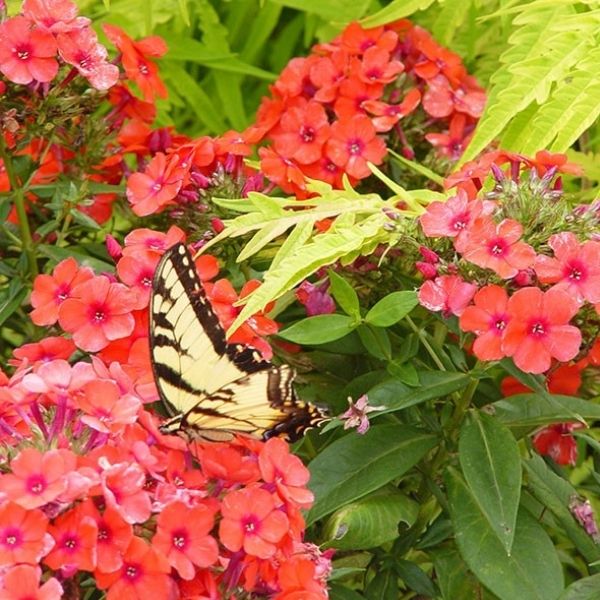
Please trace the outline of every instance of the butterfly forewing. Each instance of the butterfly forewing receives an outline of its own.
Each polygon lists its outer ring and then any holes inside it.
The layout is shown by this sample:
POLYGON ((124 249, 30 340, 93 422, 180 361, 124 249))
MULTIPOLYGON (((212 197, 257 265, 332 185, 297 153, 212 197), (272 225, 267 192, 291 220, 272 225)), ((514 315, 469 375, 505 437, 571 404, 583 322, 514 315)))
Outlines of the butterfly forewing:
POLYGON ((282 435, 295 440, 306 428, 323 419, 320 411, 314 407, 297 402, 292 388, 293 372, 288 366, 276 367, 260 358, 258 351, 227 343, 224 332, 208 300, 197 275, 192 257, 183 244, 179 244, 166 253, 157 267, 151 304, 150 326, 152 359, 156 382, 162 398, 174 418, 166 428, 200 431, 200 437, 215 441, 232 438, 228 431, 264 436, 282 435))

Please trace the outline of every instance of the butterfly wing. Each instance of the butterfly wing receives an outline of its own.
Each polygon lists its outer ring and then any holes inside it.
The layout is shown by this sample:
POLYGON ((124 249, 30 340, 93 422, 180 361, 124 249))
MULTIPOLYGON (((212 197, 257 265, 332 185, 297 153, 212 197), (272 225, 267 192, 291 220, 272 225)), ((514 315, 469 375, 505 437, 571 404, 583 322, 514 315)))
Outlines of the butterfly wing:
POLYGON ((213 441, 231 439, 233 431, 266 437, 281 435, 295 440, 306 428, 323 419, 318 408, 298 402, 292 387, 293 371, 287 366, 277 367, 262 359, 256 350, 227 343, 224 332, 208 300, 197 275, 193 259, 184 244, 178 244, 166 253, 157 267, 151 300, 150 329, 152 362, 156 381, 163 402, 174 417, 167 425, 167 431, 183 430, 199 432, 199 436, 213 441))

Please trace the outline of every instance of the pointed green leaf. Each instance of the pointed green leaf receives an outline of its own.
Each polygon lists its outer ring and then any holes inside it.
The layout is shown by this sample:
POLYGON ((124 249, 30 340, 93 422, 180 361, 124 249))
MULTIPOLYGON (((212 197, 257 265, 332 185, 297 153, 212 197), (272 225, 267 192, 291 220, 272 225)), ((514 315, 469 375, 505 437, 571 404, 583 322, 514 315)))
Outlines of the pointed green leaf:
POLYGON ((363 15, 370 3, 370 0, 329 0, 325 1, 321 0, 270 0, 274 3, 283 5, 317 15, 327 20, 334 20, 338 22, 347 22, 358 19, 363 15))
POLYGON ((357 318, 360 318, 360 309, 358 297, 353 287, 342 277, 334 271, 330 269, 328 273, 330 284, 330 289, 333 296, 337 303, 347 315, 357 318))
POLYGON ((437 440, 434 436, 401 424, 373 425, 364 436, 352 432, 337 440, 323 450, 309 465, 311 476, 309 487, 314 492, 316 500, 307 517, 307 522, 311 523, 335 510, 380 488, 392 480, 402 475, 412 467, 436 444, 437 440))
POLYGON ((351 332, 356 326, 355 321, 346 315, 332 314, 327 315, 319 315, 306 318, 279 332, 279 336, 287 340, 300 344, 321 344, 333 341, 341 338, 351 332))
POLYGON ((504 547, 489 524, 479 505, 459 473, 455 469, 449 468, 446 479, 449 493, 449 507, 455 530, 455 538, 462 556, 469 567, 482 583, 487 587, 501 600, 557 600, 564 588, 562 567, 553 544, 547 533, 525 510, 521 509, 518 514, 515 535, 511 555, 507 556, 504 547))
POLYGON ((369 28, 375 27, 389 23, 408 16, 420 10, 424 10, 430 6, 435 0, 394 0, 386 6, 374 14, 367 17, 361 21, 362 27, 369 28))
POLYGON ((502 543, 506 553, 510 556, 515 532, 515 526, 520 497, 522 475, 518 445, 510 430, 493 417, 481 412, 472 412, 461 428, 459 444, 459 458, 462 470, 471 493, 478 504, 489 525, 502 543))
POLYGON ((571 584, 560 596, 559 600, 598 600, 600 593, 600 574, 597 574, 581 579, 571 584))
POLYGON ((357 327, 357 332, 366 350, 373 356, 381 360, 389 361, 392 357, 391 343, 386 330, 382 328, 374 327, 364 324, 357 327))
POLYGON ((326 522, 323 532, 323 537, 328 546, 343 550, 364 549, 376 547, 397 537, 398 533, 398 525, 400 521, 412 526, 418 515, 419 507, 417 503, 398 491, 372 495, 350 504, 335 512, 326 522))
POLYGON ((396 323, 409 314, 418 303, 417 295, 415 291, 402 291, 394 292, 386 296, 378 302, 370 309, 365 318, 366 323, 380 327, 388 327, 396 323))

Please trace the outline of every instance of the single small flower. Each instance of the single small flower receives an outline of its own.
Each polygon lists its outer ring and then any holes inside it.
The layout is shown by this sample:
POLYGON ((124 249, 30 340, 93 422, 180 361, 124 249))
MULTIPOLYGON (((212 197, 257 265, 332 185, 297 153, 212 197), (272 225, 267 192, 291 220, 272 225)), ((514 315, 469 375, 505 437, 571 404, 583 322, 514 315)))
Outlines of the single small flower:
POLYGON ((554 252, 555 258, 542 255, 537 256, 534 268, 539 279, 542 283, 556 283, 555 287, 562 289, 575 296, 580 303, 587 301, 593 304, 600 302, 600 241, 588 241, 581 244, 572 232, 563 232, 550 237, 548 244, 554 252))
POLYGON ((554 460, 558 465, 575 465, 577 458, 577 445, 571 433, 574 430, 582 427, 582 423, 558 423, 544 428, 536 434, 533 439, 533 445, 537 451, 542 455, 548 456, 554 460))
POLYGON ((209 534, 214 524, 214 512, 207 505, 201 505, 190 507, 182 502, 177 501, 170 504, 160 512, 157 518, 157 526, 156 533, 152 540, 152 545, 166 556, 172 566, 184 580, 192 580, 196 574, 195 566, 205 569, 216 562, 219 556, 219 551, 216 540, 209 534))
POLYGON ((334 313, 336 309, 334 300, 328 292, 328 281, 323 285, 316 286, 308 281, 304 281, 296 291, 296 297, 300 303, 304 305, 308 316, 313 316, 317 315, 334 313))
POLYGON ((477 290, 477 285, 466 282, 458 275, 443 275, 431 280, 426 281, 419 290, 418 295, 419 303, 430 311, 436 312, 441 311, 444 317, 448 317, 452 315, 460 316, 470 302, 477 290))
POLYGON ((508 295, 504 288, 496 285, 489 285, 480 289, 473 298, 474 305, 466 307, 459 319, 460 328, 464 331, 472 331, 478 336, 473 345, 473 353, 481 360, 499 360, 505 356, 501 346, 502 337, 510 318, 507 312, 508 295))
POLYGON ((60 600, 63 596, 63 589, 58 580, 52 577, 48 579, 40 586, 41 568, 28 565, 18 565, 13 567, 2 575, 0 586, 0 600, 60 600))
POLYGON ((570 511, 585 530, 588 535, 593 538, 596 543, 600 543, 600 532, 598 528, 590 501, 586 499, 583 501, 579 498, 576 497, 571 500, 569 507, 570 511))
POLYGON ((344 429, 356 427, 358 433, 362 435, 366 433, 370 426, 368 413, 384 409, 384 406, 369 406, 368 401, 368 396, 365 393, 354 402, 351 397, 348 397, 349 409, 339 416, 339 419, 345 421, 344 425, 344 429))
POLYGON ((564 363, 574 358, 578 353, 582 337, 580 329, 568 323, 578 311, 579 305, 576 299, 563 290, 552 288, 546 292, 534 287, 527 287, 517 290, 510 298, 507 305, 507 313, 510 318, 506 328, 502 342, 502 349, 507 355, 512 357, 517 367, 524 371, 534 373, 542 373, 550 368, 552 357, 564 363))
POLYGON ((272 557, 277 552, 277 544, 284 538, 289 528, 288 518, 284 512, 278 509, 274 496, 265 490, 255 487, 247 487, 227 494, 222 500, 222 519, 219 525, 219 537, 224 546, 232 552, 237 552, 243 549, 247 554, 264 559, 272 557))
POLYGON ((57 50, 57 46, 54 36, 50 33, 34 26, 30 20, 23 16, 16 16, 0 23, 0 71, 11 81, 18 84, 28 84, 33 81, 48 82, 54 79, 58 71, 58 63, 55 58, 57 50))

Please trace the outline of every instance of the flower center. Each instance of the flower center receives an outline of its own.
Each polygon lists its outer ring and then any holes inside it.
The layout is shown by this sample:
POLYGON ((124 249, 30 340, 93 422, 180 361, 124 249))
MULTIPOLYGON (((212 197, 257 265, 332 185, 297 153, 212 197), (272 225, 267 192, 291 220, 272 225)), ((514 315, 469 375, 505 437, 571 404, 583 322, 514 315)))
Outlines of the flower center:
POLYGON ((258 529, 259 522, 255 516, 251 515, 246 518, 244 522, 243 527, 246 533, 251 534, 256 533, 258 529))
POLYGON ((144 276, 143 278, 142 276, 141 282, 142 286, 150 288, 151 286, 152 288, 152 278, 148 276, 144 276))
POLYGON ((366 73, 366 77, 370 80, 378 80, 381 76, 382 74, 380 69, 374 68, 373 68, 366 73))
POLYGON ((569 262, 566 266, 564 271, 566 278, 572 282, 576 283, 580 283, 585 279, 586 275, 586 270, 585 265, 580 262, 582 261, 575 260, 569 262))
POLYGON ((308 143, 310 143, 314 141, 315 137, 315 133, 314 129, 310 127, 302 126, 300 130, 300 136, 303 142, 308 143))
POLYGON ((13 529, 8 529, 4 534, 2 541, 4 545, 14 547, 20 544, 21 540, 21 536, 18 531, 13 529))
POLYGON ((124 576, 130 580, 134 580, 138 579, 141 575, 142 571, 137 564, 127 564, 124 569, 124 576))
POLYGON ((64 285, 59 286, 56 292, 56 301, 61 302, 68 298, 70 290, 68 286, 63 284, 64 285))
POLYGON ((76 539, 72 537, 67 537, 63 542, 63 547, 68 550, 71 551, 75 550, 77 548, 78 544, 76 539))
POLYGON ((103 527, 98 530, 98 540, 99 540, 104 542, 109 540, 110 538, 110 533, 108 529, 109 528, 103 527))
POLYGON ((493 255, 498 257, 503 256, 506 252, 508 247, 504 239, 498 238, 490 241, 488 245, 489 252, 493 255))
POLYGON ((354 139, 349 141, 347 147, 350 154, 355 156, 361 154, 363 150, 364 146, 363 142, 359 139, 354 139))
POLYGON ((139 71, 142 75, 148 75, 150 71, 147 64, 142 62, 140 62, 138 67, 139 71))
POLYGON ((469 217, 468 213, 463 212, 455 216, 452 220, 450 224, 450 228, 456 231, 460 231, 464 230, 467 226, 469 221, 469 217))
POLYGON ((17 58, 23 61, 29 60, 31 55, 31 48, 27 45, 22 45, 13 49, 13 53, 17 56, 17 58))
POLYGON ((543 337, 547 334, 547 324, 542 321, 533 321, 529 327, 529 335, 539 339, 543 337))
POLYGON ((160 191, 162 188, 162 184, 159 182, 155 182, 151 187, 152 190, 156 192, 160 191))
POLYGON ((173 536, 172 541, 174 547, 180 550, 184 548, 187 544, 187 537, 184 530, 178 530, 173 532, 173 536))
POLYGON ((98 324, 104 322, 106 319, 106 315, 105 311, 101 308, 97 308, 93 314, 92 319, 94 322, 98 324))
POLYGON ((41 475, 33 475, 28 478, 26 487, 31 494, 38 495, 42 493, 46 488, 46 483, 44 479, 41 475))
POLYGON ((501 334, 504 330, 506 328, 507 322, 506 318, 503 316, 497 316, 499 317, 495 317, 493 325, 494 328, 498 334, 501 334))

